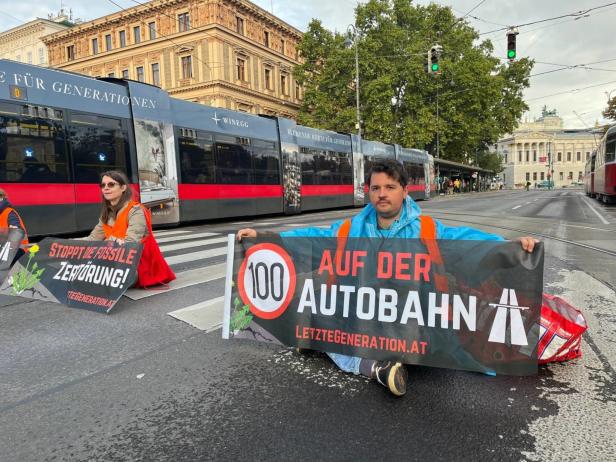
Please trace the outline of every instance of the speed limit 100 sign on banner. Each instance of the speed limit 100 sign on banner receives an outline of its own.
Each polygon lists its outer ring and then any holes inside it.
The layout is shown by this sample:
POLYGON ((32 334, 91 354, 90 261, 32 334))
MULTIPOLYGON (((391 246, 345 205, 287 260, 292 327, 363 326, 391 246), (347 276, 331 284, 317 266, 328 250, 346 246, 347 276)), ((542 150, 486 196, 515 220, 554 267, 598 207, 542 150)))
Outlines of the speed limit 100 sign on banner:
POLYGON ((543 249, 541 245, 531 254, 523 251, 518 243, 478 241, 438 241, 443 264, 433 264, 430 253, 419 239, 349 238, 342 247, 336 238, 281 237, 265 233, 257 239, 244 239, 240 244, 229 234, 223 329, 223 338, 243 338, 380 360, 398 360, 412 364, 519 375, 536 374, 543 272, 543 249))

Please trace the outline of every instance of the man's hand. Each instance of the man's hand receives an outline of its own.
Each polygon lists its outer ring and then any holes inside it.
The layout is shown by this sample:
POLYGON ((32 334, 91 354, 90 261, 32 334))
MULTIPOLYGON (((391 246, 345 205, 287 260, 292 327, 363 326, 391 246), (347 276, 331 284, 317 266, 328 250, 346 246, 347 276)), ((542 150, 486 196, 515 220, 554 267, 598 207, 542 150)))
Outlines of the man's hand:
POLYGON ((526 236, 522 237, 520 237, 514 240, 520 242, 524 250, 530 253, 532 253, 534 249, 535 245, 535 244, 539 242, 538 240, 532 237, 526 236))
POLYGON ((257 231, 253 229, 249 228, 243 228, 245 229, 240 229, 237 233, 237 240, 240 241, 245 237, 250 238, 255 238, 257 235, 257 231))

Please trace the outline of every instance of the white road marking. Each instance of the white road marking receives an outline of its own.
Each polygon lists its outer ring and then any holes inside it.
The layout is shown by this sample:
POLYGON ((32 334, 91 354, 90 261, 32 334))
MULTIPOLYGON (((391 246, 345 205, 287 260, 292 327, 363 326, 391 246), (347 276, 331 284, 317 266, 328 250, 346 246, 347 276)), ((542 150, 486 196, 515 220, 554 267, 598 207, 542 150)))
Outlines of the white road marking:
POLYGON ((130 289, 125 292, 125 296, 133 300, 137 300, 183 288, 219 279, 224 278, 225 274, 226 263, 199 268, 177 273, 177 279, 165 286, 156 287, 149 289, 130 289))
POLYGON ((168 236, 182 234, 190 233, 192 231, 188 230, 162 230, 158 231, 154 232, 155 237, 162 236, 168 236))
MULTIPOLYGON (((178 255, 169 257, 165 257, 165 259, 169 265, 172 265, 184 263, 192 261, 196 261, 200 259, 204 259, 217 256, 225 255, 227 252, 226 246, 217 248, 205 250, 197 252, 193 252, 186 254, 178 255)), ((203 271, 203 267, 201 270, 203 271)))
POLYGON ((514 207, 513 206, 512 210, 515 210, 523 206, 521 205, 519 205, 514 207))
POLYGON ((200 233, 196 233, 189 235, 184 236, 166 237, 166 236, 159 239, 156 239, 159 244, 169 242, 173 242, 177 240, 191 239, 195 239, 205 237, 216 236, 221 234, 219 233, 204 232, 200 233))
POLYGON ((582 197, 582 199, 588 206, 599 218, 602 222, 604 224, 610 224, 591 204, 586 197, 582 197))
POLYGON ((211 239, 201 239, 194 241, 184 242, 180 243, 161 246, 160 247, 161 252, 168 252, 176 250, 185 249, 212 244, 218 244, 227 241, 227 236, 211 239))
POLYGON ((167 314, 179 320, 187 323, 203 331, 209 332, 222 328, 224 301, 224 297, 219 297, 202 302, 168 313, 167 314))

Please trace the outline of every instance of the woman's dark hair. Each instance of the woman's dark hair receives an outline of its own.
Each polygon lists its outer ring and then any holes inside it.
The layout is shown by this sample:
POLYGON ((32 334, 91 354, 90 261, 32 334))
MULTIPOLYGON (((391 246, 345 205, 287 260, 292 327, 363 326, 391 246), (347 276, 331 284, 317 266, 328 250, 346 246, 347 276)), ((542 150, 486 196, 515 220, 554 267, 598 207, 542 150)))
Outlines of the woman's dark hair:
POLYGON ((102 204, 101 219, 102 223, 106 224, 111 216, 115 216, 116 212, 122 208, 132 197, 132 191, 127 176, 123 172, 115 170, 110 170, 102 173, 100 177, 102 182, 103 177, 107 176, 111 178, 121 186, 126 185, 127 187, 116 206, 112 206, 109 201, 105 199, 101 190, 102 200, 103 198, 102 204))
POLYGON ((399 182, 404 189, 408 183, 408 175, 402 164, 394 160, 388 159, 384 159, 382 160, 378 160, 372 163, 366 178, 366 183, 369 187, 372 174, 377 173, 384 173, 393 179, 399 182))

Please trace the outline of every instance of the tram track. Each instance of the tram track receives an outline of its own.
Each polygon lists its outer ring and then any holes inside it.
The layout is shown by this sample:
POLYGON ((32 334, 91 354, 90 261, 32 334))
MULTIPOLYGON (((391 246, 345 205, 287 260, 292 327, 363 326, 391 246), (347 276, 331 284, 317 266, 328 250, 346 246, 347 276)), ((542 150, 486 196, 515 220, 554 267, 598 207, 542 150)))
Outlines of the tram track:
POLYGON ((494 224, 488 224, 475 221, 451 218, 450 215, 458 216, 459 214, 449 212, 435 211, 431 211, 430 215, 443 215, 443 218, 453 222, 461 223, 470 225, 489 226, 495 228, 522 233, 522 235, 526 235, 537 236, 546 239, 557 241, 578 247, 616 257, 616 251, 614 251, 567 239, 540 232, 532 231, 525 229, 517 228, 494 224))

